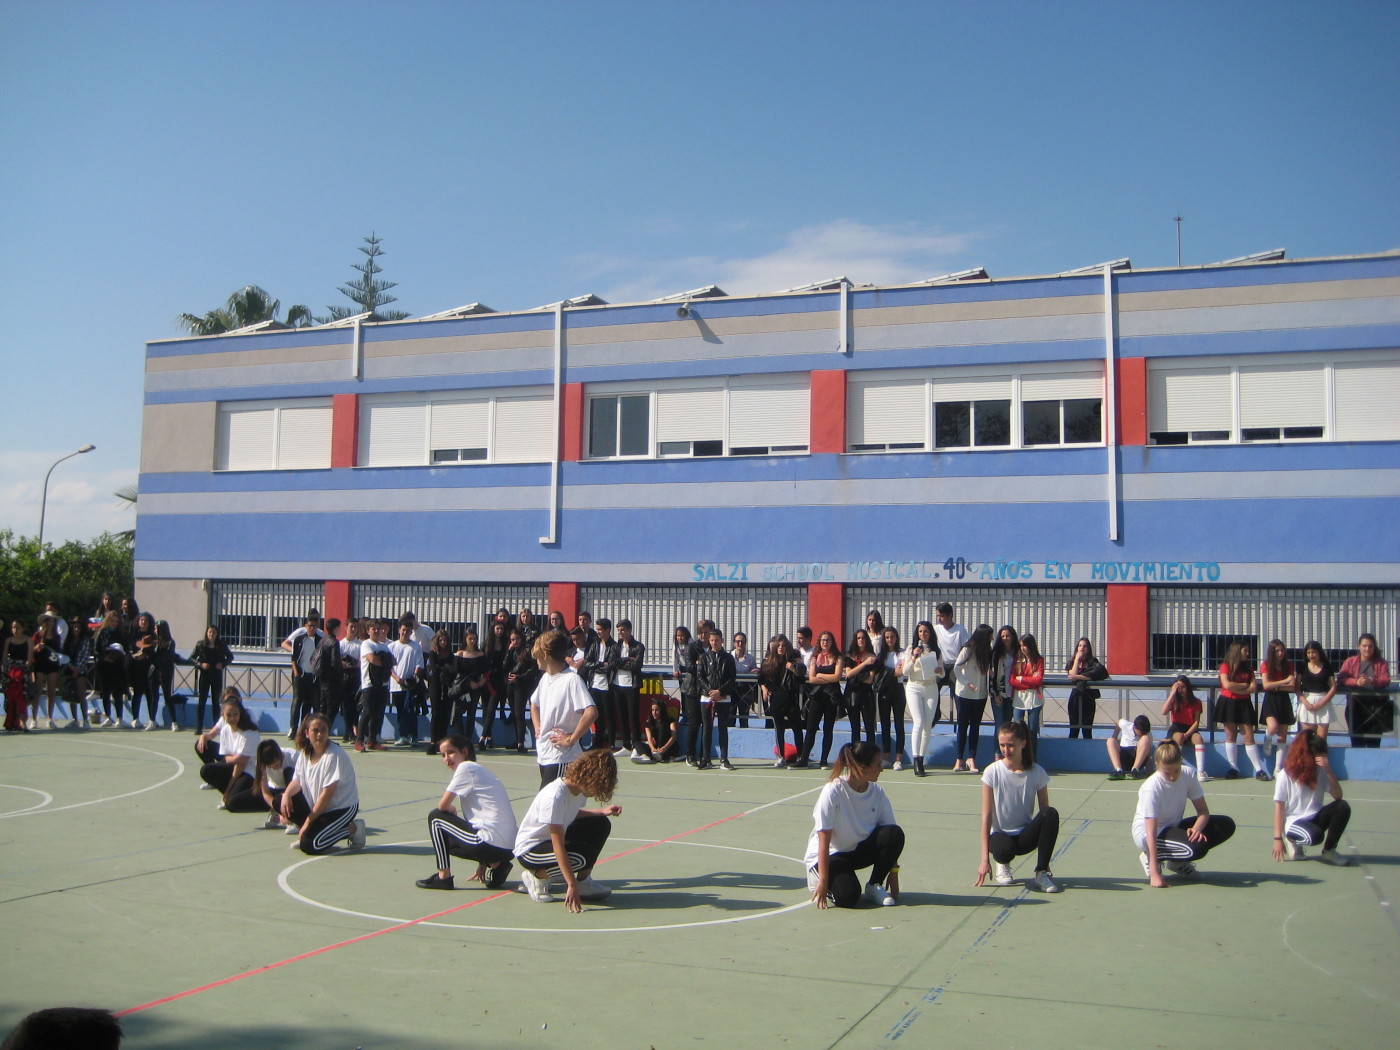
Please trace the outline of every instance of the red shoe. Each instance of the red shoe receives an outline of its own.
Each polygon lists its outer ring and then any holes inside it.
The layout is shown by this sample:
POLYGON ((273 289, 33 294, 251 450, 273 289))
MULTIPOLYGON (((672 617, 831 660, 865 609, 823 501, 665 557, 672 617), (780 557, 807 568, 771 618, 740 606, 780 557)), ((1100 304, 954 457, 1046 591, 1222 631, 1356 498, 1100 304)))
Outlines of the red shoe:
POLYGON ((363 753, 366 749, 364 744, 357 739, 353 745, 354 750, 357 752, 363 753))
POLYGON ((381 742, 377 742, 371 745, 371 749, 377 751, 384 751, 388 750, 387 745, 381 742))

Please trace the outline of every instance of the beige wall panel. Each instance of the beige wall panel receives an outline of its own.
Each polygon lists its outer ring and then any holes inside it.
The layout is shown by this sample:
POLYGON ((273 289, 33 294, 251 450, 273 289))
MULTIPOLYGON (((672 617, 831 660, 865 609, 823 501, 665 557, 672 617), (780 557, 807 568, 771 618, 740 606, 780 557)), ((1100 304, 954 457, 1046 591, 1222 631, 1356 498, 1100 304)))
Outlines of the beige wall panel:
POLYGON ((217 404, 212 401, 169 404, 149 404, 144 406, 140 466, 141 473, 192 472, 213 472, 217 422, 217 404))
POLYGON ((208 622, 208 593, 205 589, 205 582, 200 579, 154 579, 138 577, 135 581, 135 596, 141 609, 152 613, 156 618, 167 620, 179 651, 187 654, 202 637, 208 622))
POLYGON ((1374 278, 1354 280, 1259 285, 1188 290, 1127 293, 1118 296, 1118 307, 1121 312, 1290 303, 1400 296, 1400 278, 1374 278))
POLYGON ((314 363, 343 360, 349 365, 351 352, 350 342, 348 338, 338 344, 239 351, 235 350, 217 354, 204 353, 147 359, 146 368, 147 373, 195 370, 199 369, 250 368, 271 365, 314 363))

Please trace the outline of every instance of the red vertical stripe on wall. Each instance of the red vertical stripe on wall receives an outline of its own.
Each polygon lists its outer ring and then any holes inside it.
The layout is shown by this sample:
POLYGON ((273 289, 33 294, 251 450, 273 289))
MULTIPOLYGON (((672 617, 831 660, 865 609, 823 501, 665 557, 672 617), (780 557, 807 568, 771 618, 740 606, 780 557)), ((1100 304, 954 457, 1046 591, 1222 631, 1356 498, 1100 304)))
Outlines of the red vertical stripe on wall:
POLYGON ((356 466, 358 439, 358 394, 337 394, 332 397, 332 419, 331 468, 347 468, 356 466))
POLYGON ((351 606, 351 583, 347 581, 329 581, 325 581, 323 616, 326 621, 332 618, 339 619, 343 624, 349 619, 351 606))
POLYGON ((561 387, 561 459, 565 462, 578 462, 583 458, 584 412, 584 392, 582 383, 567 383, 561 387))
POLYGON ((1149 652, 1149 586, 1142 584, 1111 584, 1106 586, 1106 636, 1103 660, 1113 675, 1144 675, 1148 672, 1149 652))
POLYGON ((1116 361, 1117 409, 1117 429, 1119 444, 1123 446, 1145 446, 1148 442, 1147 399, 1147 363, 1145 358, 1127 358, 1116 361))
POLYGON ((842 370, 812 371, 810 378, 810 395, 811 407, 809 444, 811 453, 844 453, 846 428, 846 372, 842 370))
POLYGON ((574 627, 579 609, 579 585, 575 583, 550 583, 548 593, 549 608, 545 613, 543 618, 547 624, 549 613, 557 610, 562 613, 567 628, 574 627))
POLYGON ((814 644, 823 631, 830 631, 844 647, 848 647, 848 640, 842 638, 841 633, 844 620, 844 583, 810 583, 807 588, 808 604, 808 625, 812 627, 814 644))

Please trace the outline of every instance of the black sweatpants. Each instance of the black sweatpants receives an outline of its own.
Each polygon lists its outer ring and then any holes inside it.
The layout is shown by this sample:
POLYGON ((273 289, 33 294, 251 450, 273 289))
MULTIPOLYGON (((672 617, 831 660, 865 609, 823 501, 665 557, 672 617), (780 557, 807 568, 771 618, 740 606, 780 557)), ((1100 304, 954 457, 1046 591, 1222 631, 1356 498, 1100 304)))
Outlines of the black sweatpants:
POLYGON ((897 825, 885 825, 878 828, 851 851, 831 854, 828 859, 828 878, 827 893, 836 907, 847 908, 853 907, 859 902, 862 891, 862 882, 857 872, 867 867, 872 868, 867 882, 883 885, 898 861, 905 843, 904 831, 897 825))
POLYGON ((1031 823, 1014 835, 1003 832, 993 832, 989 838, 989 851, 996 863, 1009 864, 1017 857, 1036 851, 1037 855, 1035 873, 1049 872, 1059 829, 1060 820, 1058 812, 1054 807, 1048 807, 1036 815, 1031 823))

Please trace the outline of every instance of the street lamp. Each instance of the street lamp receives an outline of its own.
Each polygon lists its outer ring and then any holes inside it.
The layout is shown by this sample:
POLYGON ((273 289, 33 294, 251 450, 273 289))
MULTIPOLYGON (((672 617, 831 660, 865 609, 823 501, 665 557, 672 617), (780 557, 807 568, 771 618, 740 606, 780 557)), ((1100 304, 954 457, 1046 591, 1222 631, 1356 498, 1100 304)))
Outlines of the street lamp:
POLYGON ((43 541, 48 483, 53 470, 62 462, 75 456, 93 451, 96 446, 89 444, 77 450, 61 457, 52 464, 46 474, 43 486, 41 502, 41 511, 38 536, 39 557, 43 557, 43 541))

